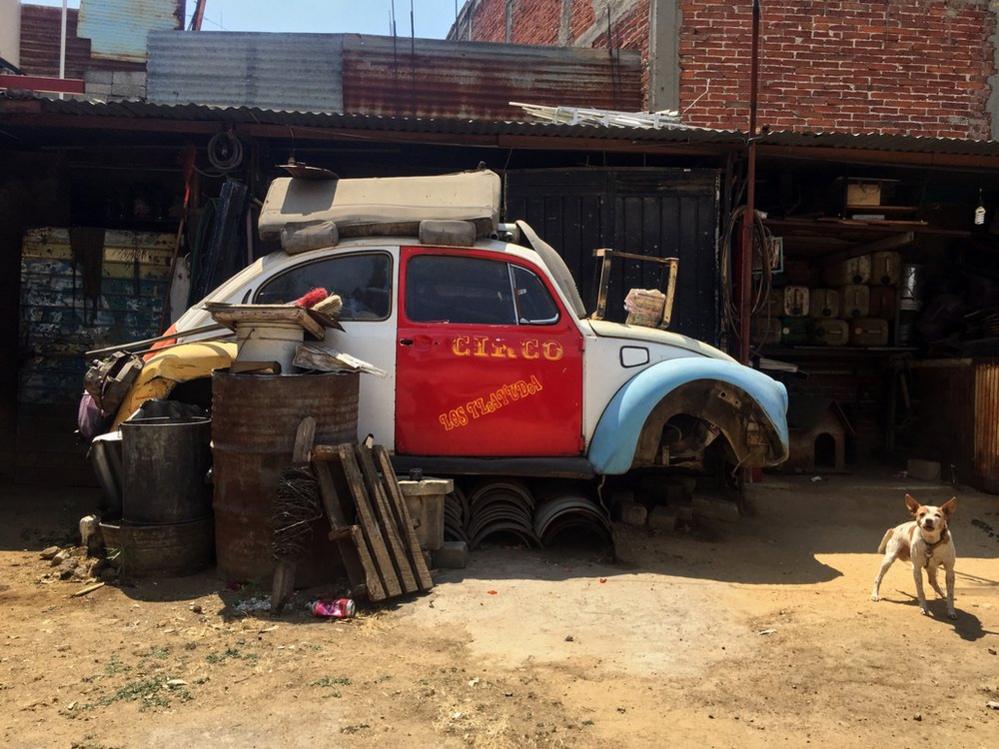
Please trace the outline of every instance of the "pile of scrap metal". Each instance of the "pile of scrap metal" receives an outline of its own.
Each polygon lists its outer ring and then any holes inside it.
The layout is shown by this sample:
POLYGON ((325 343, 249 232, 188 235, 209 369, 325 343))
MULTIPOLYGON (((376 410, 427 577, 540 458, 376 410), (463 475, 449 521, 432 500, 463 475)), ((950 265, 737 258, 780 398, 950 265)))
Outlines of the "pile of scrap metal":
POLYGON ((525 546, 536 548, 553 546, 570 535, 575 537, 587 536, 607 546, 611 540, 611 530, 607 513, 601 505, 581 492, 563 487, 545 493, 539 503, 526 484, 518 480, 485 480, 476 486, 468 497, 459 489, 447 495, 444 513, 444 536, 449 540, 467 542, 470 549, 480 548, 487 539, 510 538, 525 546))

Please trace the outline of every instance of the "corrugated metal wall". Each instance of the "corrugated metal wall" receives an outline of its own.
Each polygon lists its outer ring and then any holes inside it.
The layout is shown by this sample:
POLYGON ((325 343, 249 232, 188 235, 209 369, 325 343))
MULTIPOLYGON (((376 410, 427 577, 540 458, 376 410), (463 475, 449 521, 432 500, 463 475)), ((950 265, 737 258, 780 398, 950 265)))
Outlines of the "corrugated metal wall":
POLYGON ((91 40, 91 56, 100 59, 146 62, 146 37, 149 32, 155 30, 183 29, 185 14, 185 0, 81 0, 79 13, 78 34, 91 40))
POLYGON ((188 103, 228 106, 254 106, 274 110, 342 112, 343 108, 341 73, 343 35, 321 34, 277 34, 203 31, 174 33, 154 32, 149 34, 148 101, 165 104, 188 103))
MULTIPOLYGON (((28 75, 58 77, 59 71, 61 8, 26 4, 21 6, 21 69, 28 75)), ((80 37, 77 32, 78 10, 69 8, 67 17, 66 77, 81 79, 87 70, 144 70, 145 57, 141 62, 96 59, 91 57, 91 39, 80 37)))
POLYGON ((461 43, 359 35, 277 34, 216 32, 154 32, 149 35, 148 99, 157 104, 195 103, 228 106, 248 106, 297 111, 358 113, 374 115, 406 115, 419 117, 524 120, 522 109, 510 106, 509 101, 639 110, 642 106, 642 63, 638 52, 535 47, 478 43, 461 43))
POLYGON ((451 117, 505 120, 525 120, 524 110, 509 105, 511 101, 550 105, 579 106, 637 111, 643 108, 641 56, 637 51, 621 50, 610 54, 605 50, 455 42, 419 39, 412 46, 409 39, 347 34, 344 41, 344 111, 378 115, 404 114, 422 117, 451 117))
MULTIPOLYGON (((595 308, 597 266, 592 250, 605 247, 659 257, 679 257, 680 263, 673 320, 670 329, 709 342, 717 342, 719 334, 717 279, 718 173, 714 170, 663 169, 657 168, 614 169, 592 168, 587 169, 510 171, 506 178, 506 220, 523 219, 563 255, 581 291, 588 310, 595 308)), ((615 272, 610 287, 607 318, 619 322, 626 317, 622 302, 629 287, 654 288, 658 280, 658 266, 649 263, 615 261, 615 272)))

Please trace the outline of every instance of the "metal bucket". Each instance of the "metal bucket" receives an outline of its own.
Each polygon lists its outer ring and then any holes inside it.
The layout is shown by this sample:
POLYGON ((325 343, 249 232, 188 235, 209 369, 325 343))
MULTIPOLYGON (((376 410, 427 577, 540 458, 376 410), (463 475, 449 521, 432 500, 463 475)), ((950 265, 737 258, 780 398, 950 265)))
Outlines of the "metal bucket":
MULTIPOLYGON (((299 375, 237 375, 217 370, 213 375, 213 467, 216 550, 219 570, 228 580, 269 582, 275 564, 271 551, 271 513, 281 473, 291 466, 295 434, 300 421, 308 415, 316 419, 316 443, 334 444, 357 441, 358 373, 334 373, 299 375)), ((296 584, 307 587, 332 580, 341 564, 335 545, 328 540, 329 525, 324 518, 313 524, 313 545, 307 557, 297 562, 296 584)))
POLYGON ((128 421, 121 424, 123 469, 122 496, 122 518, 126 523, 141 524, 180 523, 211 515, 211 492, 205 478, 211 465, 211 420, 204 418, 166 417, 128 421))

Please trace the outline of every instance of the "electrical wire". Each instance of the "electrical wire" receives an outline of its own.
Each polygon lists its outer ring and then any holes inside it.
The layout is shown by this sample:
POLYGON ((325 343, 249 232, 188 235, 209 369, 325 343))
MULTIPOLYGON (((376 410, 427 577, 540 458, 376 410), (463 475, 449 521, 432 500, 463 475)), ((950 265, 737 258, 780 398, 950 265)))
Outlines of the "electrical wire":
MULTIPOLYGON (((773 235, 764 223, 761 212, 755 211, 752 234, 752 261, 754 269, 759 263, 760 273, 753 272, 753 288, 750 307, 750 315, 754 316, 768 307, 768 300, 772 287, 773 268, 775 264, 776 243, 773 235)), ((739 311, 735 303, 734 282, 735 274, 733 244, 736 228, 740 226, 747 209, 744 205, 735 209, 731 215, 723 236, 721 246, 720 269, 722 297, 722 313, 725 326, 730 333, 737 337, 739 333, 739 311)))

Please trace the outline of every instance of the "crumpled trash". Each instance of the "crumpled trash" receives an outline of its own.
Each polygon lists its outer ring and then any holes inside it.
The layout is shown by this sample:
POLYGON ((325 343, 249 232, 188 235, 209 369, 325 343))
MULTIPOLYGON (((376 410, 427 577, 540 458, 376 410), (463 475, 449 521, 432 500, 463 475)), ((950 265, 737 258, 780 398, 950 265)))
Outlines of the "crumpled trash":
POLYGON ((625 324, 649 327, 658 327, 661 323, 666 301, 665 293, 655 289, 630 289, 625 299, 624 308, 629 313, 625 324))
POLYGON ((271 603, 270 596, 266 596, 252 597, 238 602, 234 607, 236 611, 242 614, 247 614, 262 611, 271 611, 271 603))

